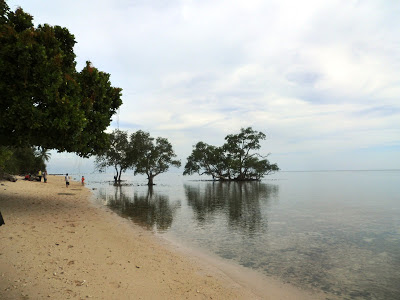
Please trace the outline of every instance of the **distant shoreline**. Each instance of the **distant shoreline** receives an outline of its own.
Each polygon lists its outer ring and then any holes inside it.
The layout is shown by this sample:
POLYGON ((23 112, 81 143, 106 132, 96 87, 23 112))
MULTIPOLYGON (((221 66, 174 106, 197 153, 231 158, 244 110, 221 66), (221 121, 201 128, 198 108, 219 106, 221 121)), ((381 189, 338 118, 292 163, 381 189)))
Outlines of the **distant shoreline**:
MULTIPOLYGON (((400 169, 339 169, 335 170, 282 170, 275 172, 275 174, 279 173, 292 172, 374 172, 395 171, 400 171, 400 169)), ((91 171, 87 172, 81 172, 83 171, 79 172, 68 172, 69 175, 80 175, 85 174, 83 175, 96 174, 112 174, 112 172, 108 173, 102 172, 95 172, 91 171)), ((65 176, 67 172, 64 173, 54 172, 48 174, 48 175, 61 176, 65 176)), ((169 172, 163 173, 166 174, 170 173, 175 174, 179 174, 185 177, 181 172, 171 171, 167 171, 169 172)), ((128 172, 123 174, 127 175, 131 175, 133 173, 128 172)), ((271 174, 269 175, 264 176, 264 178, 267 178, 274 174, 271 174)), ((209 180, 212 181, 212 179, 209 180)))
POLYGON ((356 170, 358 169, 351 170, 353 169, 347 170, 343 170, 337 169, 339 170, 306 170, 308 171, 300 170, 284 171, 282 170, 278 172, 374 172, 391 171, 400 171, 400 169, 365 169, 356 170))

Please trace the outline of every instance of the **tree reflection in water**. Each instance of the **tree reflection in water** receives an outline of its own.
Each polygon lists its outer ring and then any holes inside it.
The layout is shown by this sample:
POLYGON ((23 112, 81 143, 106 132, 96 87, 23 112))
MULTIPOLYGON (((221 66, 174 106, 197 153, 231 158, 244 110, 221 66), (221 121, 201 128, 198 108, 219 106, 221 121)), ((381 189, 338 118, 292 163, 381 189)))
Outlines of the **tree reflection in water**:
POLYGON ((279 186, 252 181, 253 182, 211 182, 204 184, 204 182, 196 186, 192 184, 184 184, 185 193, 189 205, 193 210, 196 218, 199 223, 204 225, 213 221, 219 215, 224 214, 228 216, 228 227, 232 230, 236 230, 248 235, 252 235, 263 232, 266 228, 267 220, 262 218, 261 207, 267 205, 271 199, 276 197, 279 192, 279 186))
POLYGON ((135 223, 148 229, 156 229, 161 232, 167 230, 171 227, 176 209, 180 206, 180 203, 171 204, 168 196, 154 192, 152 187, 148 187, 146 192, 139 193, 138 191, 134 191, 132 195, 127 195, 126 192, 122 186, 114 186, 107 189, 103 189, 99 191, 99 197, 104 200, 106 205, 123 217, 131 219, 135 223))

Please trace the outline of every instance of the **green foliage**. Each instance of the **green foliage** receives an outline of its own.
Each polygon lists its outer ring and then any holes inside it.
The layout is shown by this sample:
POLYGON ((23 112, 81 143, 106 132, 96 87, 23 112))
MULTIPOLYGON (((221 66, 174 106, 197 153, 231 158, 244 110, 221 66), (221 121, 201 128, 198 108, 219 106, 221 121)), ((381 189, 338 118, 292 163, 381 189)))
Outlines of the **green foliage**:
POLYGON ((75 152, 82 156, 89 156, 107 148, 108 144, 107 137, 104 131, 110 124, 111 118, 121 104, 121 89, 112 87, 109 78, 109 74, 99 71, 88 62, 82 72, 77 72, 74 52, 75 38, 67 29, 59 26, 40 25, 36 28, 32 24, 33 17, 19 8, 14 12, 10 11, 5 1, 0 0, 0 144, 19 148, 34 145, 61 151, 75 152))
POLYGON ((166 138, 157 137, 154 142, 154 139, 149 133, 139 130, 131 135, 131 141, 132 157, 135 157, 135 174, 146 174, 148 179, 148 184, 149 186, 153 185, 153 181, 154 177, 168 170, 170 166, 180 167, 181 164, 179 160, 175 160, 176 155, 173 150, 172 146, 166 138))
POLYGON ((38 156, 40 157, 43 162, 46 162, 50 160, 51 154, 48 149, 44 148, 39 148, 37 152, 38 152, 38 156))
POLYGON ((13 153, 9 148, 10 147, 0 146, 0 178, 2 174, 5 173, 5 167, 7 162, 11 157, 13 153))
POLYGON ((0 167, 1 168, 0 173, 21 174, 36 174, 40 170, 44 171, 46 169, 46 165, 47 151, 40 150, 34 147, 16 148, 13 149, 8 147, 0 147, 0 161, 5 154, 6 158, 0 167))
POLYGON ((128 153, 130 145, 128 140, 128 136, 127 132, 122 131, 118 130, 114 130, 111 134, 108 135, 109 143, 109 147, 103 153, 96 156, 95 164, 98 170, 103 171, 108 167, 113 167, 116 172, 117 180, 120 181, 122 173, 124 172, 134 164, 130 157, 128 157, 128 153))
POLYGON ((192 154, 188 157, 183 174, 186 175, 195 173, 211 175, 213 178, 224 178, 228 172, 226 165, 227 157, 225 157, 224 152, 222 148, 209 145, 203 142, 198 142, 194 147, 192 154))
POLYGON ((114 167, 117 174, 117 181, 120 181, 121 174, 128 169, 135 169, 135 174, 146 174, 149 180, 148 184, 152 186, 154 177, 168 170, 170 166, 180 166, 180 161, 174 159, 176 156, 168 140, 160 137, 155 140, 151 137, 149 133, 140 130, 132 134, 129 140, 127 131, 114 130, 109 136, 110 144, 109 148, 101 154, 97 155, 95 163, 98 170, 103 170, 108 167, 114 167))
POLYGON ((121 98, 121 89, 112 87, 109 80, 110 76, 109 74, 99 71, 92 66, 90 62, 87 62, 86 66, 78 75, 78 79, 82 91, 81 96, 81 108, 84 113, 84 119, 86 122, 84 129, 79 133, 77 147, 81 147, 83 154, 89 153, 92 154, 97 153, 108 146, 108 136, 104 131, 111 121, 112 116, 115 114, 122 103, 121 98))
POLYGON ((217 147, 209 145, 203 142, 199 142, 195 145, 191 155, 187 159, 183 174, 186 175, 197 173, 201 175, 205 174, 213 177, 213 179, 224 180, 234 180, 238 181, 253 180, 258 180, 272 172, 280 170, 276 164, 272 164, 264 157, 254 151, 261 149, 260 141, 266 138, 265 134, 261 132, 255 131, 250 127, 246 129, 242 128, 239 134, 232 134, 225 137, 226 143, 221 147, 217 147))

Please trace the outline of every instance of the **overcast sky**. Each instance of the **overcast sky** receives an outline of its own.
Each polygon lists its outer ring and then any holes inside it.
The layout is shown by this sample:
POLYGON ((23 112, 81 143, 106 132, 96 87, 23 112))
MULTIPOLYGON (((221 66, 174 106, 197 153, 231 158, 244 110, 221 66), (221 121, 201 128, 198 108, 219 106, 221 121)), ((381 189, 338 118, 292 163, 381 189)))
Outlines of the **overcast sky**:
MULTIPOLYGON (((193 145, 200 140, 213 145, 222 145, 226 134, 239 132, 240 128, 251 126, 256 130, 264 132, 268 138, 262 145, 262 154, 272 153, 269 158, 283 170, 372 169, 400 169, 400 0, 378 0, 305 0, 301 1, 213 0, 191 1, 187 0, 87 1, 41 1, 16 0, 7 2, 13 11, 18 5, 34 16, 35 25, 46 23, 67 27, 76 39, 77 69, 81 70, 88 59, 96 68, 111 74, 112 85, 123 89, 123 104, 109 129, 118 128, 132 132, 141 129, 169 139, 184 165, 193 145)), ((49 171, 86 165, 91 171, 93 166, 70 155, 55 154, 49 164, 49 171)))

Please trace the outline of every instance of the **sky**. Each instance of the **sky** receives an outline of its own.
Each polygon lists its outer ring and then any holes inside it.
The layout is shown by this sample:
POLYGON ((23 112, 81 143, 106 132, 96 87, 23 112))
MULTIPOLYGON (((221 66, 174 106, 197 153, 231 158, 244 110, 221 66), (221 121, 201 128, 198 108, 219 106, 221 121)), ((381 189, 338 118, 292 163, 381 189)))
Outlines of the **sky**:
MULTIPOLYGON (((140 129, 168 139, 184 165, 194 146, 199 140, 217 146, 223 145, 225 135, 239 132, 241 128, 250 126, 268 135, 259 153, 266 155, 270 152, 269 160, 285 171, 392 169, 400 169, 400 17, 400 0, 302 0, 201 0, 129 0, 42 1, 14 0, 7 3, 13 11, 19 6, 34 17, 35 25, 46 23, 66 27, 76 38, 75 50, 78 72, 88 60, 100 70, 111 74, 112 85, 123 89, 123 104, 107 131, 117 128, 133 132, 140 129)), ((54 152, 48 166, 49 172, 72 172, 83 169, 93 171, 93 160, 82 159, 70 154, 54 152)))

